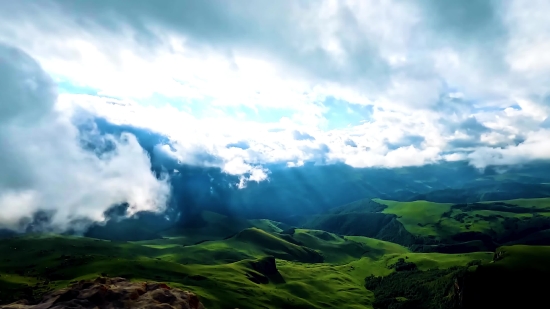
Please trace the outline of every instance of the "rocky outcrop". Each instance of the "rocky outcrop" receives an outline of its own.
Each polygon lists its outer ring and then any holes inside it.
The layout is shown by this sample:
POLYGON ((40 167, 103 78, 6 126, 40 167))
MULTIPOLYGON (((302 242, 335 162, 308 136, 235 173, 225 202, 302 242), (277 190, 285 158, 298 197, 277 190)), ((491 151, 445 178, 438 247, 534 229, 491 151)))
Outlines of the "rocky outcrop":
POLYGON ((279 272, 276 266, 276 261, 273 256, 269 256, 254 261, 250 261, 249 266, 255 271, 247 272, 247 278, 253 282, 260 284, 266 284, 270 282, 276 284, 285 283, 285 280, 279 272))
POLYGON ((198 296, 190 292, 184 291, 170 287, 163 283, 131 282, 123 278, 110 278, 100 277, 92 281, 80 281, 67 288, 50 293, 44 296, 43 300, 37 304, 30 304, 24 300, 8 305, 0 306, 0 309, 60 309, 64 308, 83 309, 131 308, 164 309, 180 308, 187 309, 204 309, 204 307, 200 302, 198 296))

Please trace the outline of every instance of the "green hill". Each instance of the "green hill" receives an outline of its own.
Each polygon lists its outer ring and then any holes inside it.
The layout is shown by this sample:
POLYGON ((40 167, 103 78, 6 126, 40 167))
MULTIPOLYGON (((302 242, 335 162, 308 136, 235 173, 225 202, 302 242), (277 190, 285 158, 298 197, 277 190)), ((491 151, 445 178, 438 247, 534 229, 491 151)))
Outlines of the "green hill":
POLYGON ((464 291, 463 304, 465 308, 538 308, 547 301, 547 292, 549 285, 546 280, 550 274, 550 246, 533 246, 517 245, 500 247, 495 254, 494 262, 477 267, 474 271, 468 273, 463 280, 462 287, 464 291))
POLYGON ((48 235, 34 235, 5 239, 0 244, 0 304, 23 298, 37 299, 46 291, 68 285, 70 281, 94 277, 101 274, 126 277, 133 280, 162 281, 171 285, 196 292, 209 308, 368 308, 374 300, 373 293, 364 288, 364 278, 371 274, 387 276, 395 270, 388 267, 400 258, 416 262, 423 271, 430 268, 446 268, 467 263, 477 259, 490 260, 492 253, 477 253, 461 255, 414 253, 399 245, 375 239, 358 236, 339 236, 328 232, 297 229, 294 235, 271 233, 255 228, 248 228, 227 239, 202 242, 196 245, 184 246, 176 244, 153 244, 157 241, 124 242, 108 241, 89 238, 48 235))
MULTIPOLYGON (((198 293, 208 308, 420 308, 449 308, 463 304, 470 308, 501 306, 513 304, 519 307, 540 299, 545 290, 538 284, 550 271, 547 261, 550 256, 550 247, 514 245, 496 248, 503 243, 546 244, 550 227, 550 199, 527 199, 464 204, 438 203, 424 201, 404 202, 375 199, 365 199, 335 208, 326 213, 311 217, 300 229, 270 220, 246 220, 204 211, 185 226, 152 232, 161 235, 153 239, 127 241, 123 227, 105 227, 99 235, 112 240, 56 235, 29 235, 2 239, 0 243, 0 304, 23 298, 38 299, 44 292, 65 286, 74 280, 93 278, 101 274, 126 277, 132 280, 160 281, 198 293)), ((128 231, 137 231, 151 227, 134 225, 128 231)))
MULTIPOLYGON (((200 243, 205 241, 220 240, 233 236, 242 230, 247 228, 251 228, 255 227, 270 232, 279 232, 289 227, 286 224, 266 219, 256 220, 249 220, 231 217, 208 211, 202 211, 200 215, 195 217, 193 223, 182 227, 173 227, 169 229, 157 232, 161 236, 154 239, 146 239, 140 243, 163 246, 170 245, 190 245, 200 243)), ((102 239, 110 239, 109 236, 102 237, 102 239)), ((107 230, 103 235, 109 235, 107 230)), ((128 241, 133 239, 124 239, 128 241)))
POLYGON ((314 216, 308 221, 302 225, 304 228, 311 229, 323 230, 342 235, 357 236, 364 236, 398 243, 406 246, 411 245, 417 242, 417 237, 405 229, 404 225, 398 221, 398 216, 396 215, 383 212, 388 206, 371 199, 364 199, 336 208, 325 214, 314 216))
POLYGON ((549 239, 542 231, 550 229, 550 198, 539 198, 464 204, 438 203, 424 201, 402 202, 378 199, 362 200, 339 207, 325 214, 315 216, 303 225, 306 228, 324 230, 342 235, 360 235, 390 241, 404 245, 416 251, 455 253, 494 250, 497 246, 509 243, 550 244, 549 239))
POLYGON ((246 229, 240 232, 234 237, 227 242, 231 244, 235 244, 238 248, 243 246, 241 244, 252 247, 253 252, 262 252, 267 255, 271 255, 284 260, 296 261, 310 263, 316 263, 323 262, 323 258, 320 253, 310 248, 296 244, 256 228, 252 228, 250 229, 246 229))

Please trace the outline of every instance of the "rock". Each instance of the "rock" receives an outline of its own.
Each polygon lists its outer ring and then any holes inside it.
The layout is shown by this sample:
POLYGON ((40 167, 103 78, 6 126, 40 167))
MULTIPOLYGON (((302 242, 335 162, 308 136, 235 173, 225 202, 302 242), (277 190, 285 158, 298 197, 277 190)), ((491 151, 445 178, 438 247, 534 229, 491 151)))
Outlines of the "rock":
POLYGON ((110 278, 100 277, 91 281, 80 281, 67 288, 47 294, 39 304, 30 304, 25 299, 8 305, 0 306, 0 309, 54 309, 71 308, 75 309, 140 308, 154 308, 173 309, 177 308, 192 309, 205 309, 199 300, 198 296, 190 292, 172 288, 163 283, 143 283, 131 282, 123 278, 110 278))
POLYGON ((260 284, 266 284, 270 282, 277 284, 286 282, 279 272, 276 266, 276 259, 272 256, 268 256, 251 262, 250 263, 251 268, 256 272, 249 272, 246 277, 253 282, 260 284))
POLYGON ((278 270, 277 270, 275 258, 273 256, 269 256, 260 259, 251 263, 252 268, 260 273, 268 276, 271 275, 278 274, 278 270))

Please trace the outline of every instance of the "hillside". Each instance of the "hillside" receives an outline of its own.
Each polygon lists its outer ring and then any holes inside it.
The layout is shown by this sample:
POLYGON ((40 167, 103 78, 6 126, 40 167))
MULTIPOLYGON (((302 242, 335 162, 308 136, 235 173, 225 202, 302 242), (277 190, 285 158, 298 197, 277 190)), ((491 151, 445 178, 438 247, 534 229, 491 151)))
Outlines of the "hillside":
POLYGON ((470 261, 480 259, 488 262, 493 253, 478 253, 467 255, 451 255, 412 253, 407 249, 395 244, 359 236, 343 237, 322 231, 298 230, 293 235, 272 233, 253 228, 244 230, 227 240, 209 241, 189 246, 148 244, 142 241, 137 243, 104 241, 90 238, 47 235, 32 235, 4 240, 0 245, 0 251, 4 253, 0 262, 0 304, 23 298, 37 299, 45 292, 66 286, 73 280, 94 278, 102 274, 114 277, 124 277, 134 280, 150 280, 167 282, 171 286, 189 290, 199 295, 207 308, 224 308, 237 305, 241 308, 344 308, 363 308, 373 302, 372 294, 363 287, 363 279, 370 274, 387 275, 394 271, 387 267, 401 257, 417 263, 422 270, 437 267, 446 268, 456 265, 464 265, 470 261), (267 257, 277 255, 274 260, 267 257))
MULTIPOLYGON (((486 304, 502 291, 515 295, 514 299, 523 299, 515 290, 527 293, 527 288, 517 286, 516 282, 538 281, 532 277, 546 273, 545 262, 550 253, 547 247, 518 245, 501 247, 502 244, 543 244, 548 239, 547 230, 550 205, 548 199, 524 199, 465 204, 441 203, 422 201, 404 202, 376 199, 363 199, 333 209, 321 215, 313 216, 298 229, 272 220, 248 220, 205 211, 184 226, 157 229, 158 238, 126 241, 122 228, 103 227, 101 236, 112 240, 62 235, 36 234, 4 238, 0 244, 0 304, 23 298, 38 301, 45 293, 70 285, 73 280, 92 279, 98 276, 122 277, 135 281, 162 281, 171 286, 196 293, 207 308, 380 308, 402 308, 415 307, 455 309, 460 304, 486 304), (484 286, 492 284, 496 290, 482 290, 484 286)), ((530 290, 538 292, 539 286, 531 286, 530 290)), ((152 228, 145 225, 136 228, 152 228)))
POLYGON ((159 223, 158 220, 153 222, 149 222, 140 218, 131 218, 119 221, 109 221, 103 225, 94 225, 86 232, 84 236, 106 240, 123 241, 148 241, 149 244, 154 243, 161 245, 166 245, 170 244, 179 245, 189 245, 206 241, 223 239, 234 235, 244 229, 254 227, 271 232, 279 232, 290 227, 283 223, 266 219, 257 219, 249 220, 225 215, 209 211, 202 211, 188 219, 185 225, 176 225, 165 220, 159 223))
POLYGON ((315 216, 302 225, 307 228, 324 230, 339 234, 365 236, 394 242, 411 248, 416 251, 453 253, 483 251, 493 251, 498 245, 524 243, 529 244, 550 244, 544 231, 550 228, 550 198, 539 198, 537 199, 521 199, 502 201, 494 201, 466 204, 438 203, 423 201, 404 202, 376 199, 365 199, 338 207, 324 214, 315 216))
POLYGON ((462 287, 464 291, 463 304, 465 308, 520 308, 537 308, 547 301, 547 292, 550 285, 546 279, 550 274, 550 266, 548 262, 550 258, 550 246, 532 246, 518 245, 516 246, 506 246, 498 248, 494 257, 494 262, 480 266, 466 275, 462 283, 462 287))
POLYGON ((158 162, 178 171, 171 178, 171 184, 174 189, 173 198, 177 205, 167 213, 174 219, 186 223, 204 210, 249 219, 259 219, 266 218, 297 226, 302 218, 322 214, 336 207, 362 199, 378 198, 406 202, 423 200, 440 203, 469 203, 483 201, 550 197, 550 162, 544 161, 500 169, 496 167, 487 167, 483 172, 463 161, 443 162, 431 165, 404 167, 391 169, 381 168, 353 168, 344 164, 316 165, 309 161, 302 166, 292 168, 276 165, 266 165, 270 170, 269 181, 248 183, 246 190, 235 190, 227 184, 238 183, 238 179, 213 168, 202 168, 165 162, 158 162), (182 215, 176 219, 178 212, 182 215))

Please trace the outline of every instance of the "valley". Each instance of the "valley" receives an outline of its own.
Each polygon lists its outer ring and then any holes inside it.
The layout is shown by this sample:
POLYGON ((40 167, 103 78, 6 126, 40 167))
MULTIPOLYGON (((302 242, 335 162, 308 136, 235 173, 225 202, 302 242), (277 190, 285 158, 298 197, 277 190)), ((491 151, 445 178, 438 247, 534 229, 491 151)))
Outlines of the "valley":
POLYGON ((207 308, 390 308, 458 308, 466 303, 470 309, 480 304, 499 303, 494 293, 508 289, 525 289, 530 284, 518 286, 515 277, 525 281, 536 272, 539 277, 550 272, 546 262, 550 255, 550 247, 532 245, 549 245, 550 199, 541 198, 460 204, 419 201, 405 202, 376 199, 365 199, 334 208, 323 214, 313 216, 296 226, 266 219, 249 220, 203 211, 192 224, 141 233, 143 240, 127 232, 145 229, 137 220, 124 222, 125 229, 97 226, 94 237, 46 234, 29 234, 0 240, 0 305, 23 298, 37 300, 46 292, 66 286, 75 281, 103 276, 128 278, 133 281, 156 281, 196 293, 207 308), (493 288, 475 292, 485 285, 493 288), (425 302, 413 295, 424 295, 425 302), (440 299, 437 304, 426 299, 440 299))

